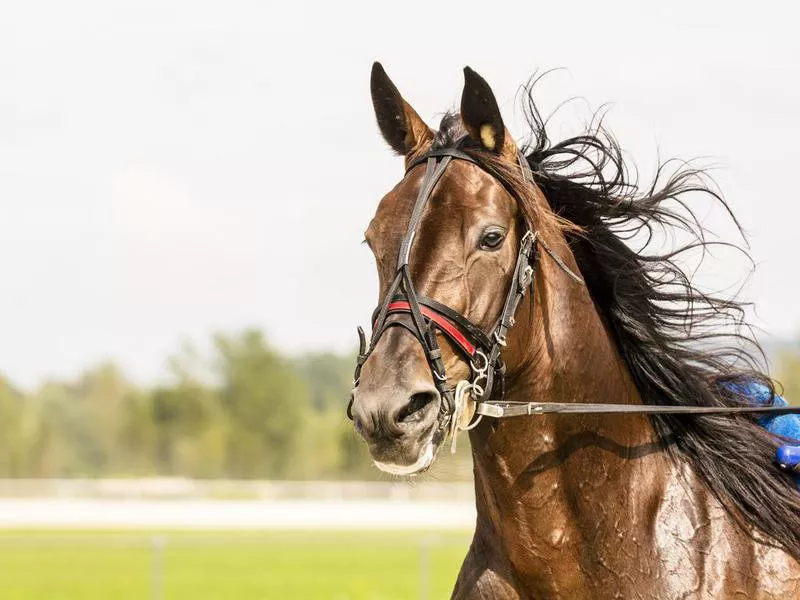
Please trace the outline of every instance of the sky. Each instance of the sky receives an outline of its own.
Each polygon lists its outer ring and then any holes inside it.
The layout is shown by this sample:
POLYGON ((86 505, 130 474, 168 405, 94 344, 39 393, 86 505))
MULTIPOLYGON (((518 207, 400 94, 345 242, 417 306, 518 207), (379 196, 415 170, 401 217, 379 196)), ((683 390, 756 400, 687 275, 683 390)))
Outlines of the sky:
MULTIPOLYGON (((150 382, 164 376, 166 358, 186 343, 205 344, 211 333, 259 326, 275 346, 290 352, 353 349, 356 325, 366 323, 378 296, 375 269, 362 235, 381 197, 402 177, 402 161, 389 152, 375 125, 369 93, 370 63, 380 60, 404 96, 431 125, 460 100, 463 66, 470 65, 491 82, 511 133, 521 140, 527 132, 514 99, 521 84, 537 70, 561 68, 543 81, 536 97, 545 113, 572 96, 585 99, 568 106, 553 123, 554 137, 579 132, 594 108, 609 105, 608 123, 646 179, 659 157, 703 158, 747 231, 757 268, 751 276, 739 257, 723 253, 699 275, 707 287, 732 289, 745 280, 744 297, 756 303, 755 323, 766 335, 785 339, 800 334, 797 227, 800 197, 795 188, 800 132, 800 38, 796 34, 797 3, 671 2, 667 3, 563 2, 355 3, 102 1, 5 3, 0 16, 0 371, 21 387, 53 377, 71 377, 100 360, 115 359, 133 379, 150 382)), ((705 224, 726 238, 735 233, 719 210, 700 208, 705 224)))

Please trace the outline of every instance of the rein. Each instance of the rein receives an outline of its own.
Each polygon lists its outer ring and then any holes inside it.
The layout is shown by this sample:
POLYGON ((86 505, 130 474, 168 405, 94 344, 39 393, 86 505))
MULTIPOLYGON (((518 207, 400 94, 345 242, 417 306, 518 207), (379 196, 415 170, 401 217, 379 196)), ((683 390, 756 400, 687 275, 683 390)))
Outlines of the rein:
MULTIPOLYGON (((501 355, 508 332, 515 323, 515 313, 528 288, 532 294, 541 248, 569 278, 581 285, 585 284, 547 244, 542 238, 525 223, 512 279, 503 308, 495 326, 488 333, 455 310, 431 298, 419 295, 414 288, 408 265, 411 250, 422 215, 436 185, 452 160, 465 160, 490 173, 477 159, 459 149, 465 137, 455 147, 432 150, 412 162, 406 170, 406 175, 419 164, 425 163, 425 172, 399 252, 395 275, 384 297, 372 317, 372 334, 368 345, 363 329, 358 326, 359 348, 354 375, 354 388, 358 386, 362 367, 368 359, 385 331, 394 326, 403 327, 418 340, 424 351, 436 388, 440 395, 439 429, 444 430, 448 425, 454 448, 457 430, 474 428, 483 417, 500 418, 549 414, 671 414, 704 415, 768 414, 773 415, 800 414, 800 407, 782 406, 740 406, 736 407, 592 403, 518 402, 504 401, 505 367, 501 355), (460 381, 455 388, 449 387, 441 350, 436 337, 438 331, 450 340, 471 368, 471 381, 460 381), (460 417, 466 407, 468 395, 475 399, 477 419, 466 427, 459 427, 460 417), (491 399, 496 386, 498 399, 491 399)), ((533 176, 525 156, 520 152, 517 157, 526 182, 535 185, 533 176)), ((352 396, 346 412, 352 421, 352 396)))
POLYGON ((796 414, 800 413, 800 407, 786 406, 753 406, 731 407, 707 406, 639 405, 596 403, 515 402, 506 402, 498 401, 477 404, 476 414, 497 418, 555 413, 570 414, 688 414, 699 415, 722 414, 750 414, 767 413, 775 415, 796 414))

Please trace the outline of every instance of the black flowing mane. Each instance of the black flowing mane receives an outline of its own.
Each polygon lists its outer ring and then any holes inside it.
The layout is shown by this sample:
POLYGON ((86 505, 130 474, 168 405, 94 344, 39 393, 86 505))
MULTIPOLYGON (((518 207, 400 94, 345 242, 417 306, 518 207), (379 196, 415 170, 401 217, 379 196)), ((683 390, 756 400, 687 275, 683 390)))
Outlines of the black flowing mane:
MULTIPOLYGON (((723 206, 738 227, 734 214, 704 171, 672 160, 660 164, 652 184, 642 187, 632 174, 614 137, 595 119, 583 134, 553 144, 532 95, 535 79, 524 87, 523 106, 532 134, 524 151, 537 183, 557 216, 576 227, 563 228, 591 295, 606 323, 646 404, 733 406, 752 404, 742 389, 749 384, 763 385, 774 396, 774 385, 762 366, 764 354, 747 325, 743 302, 700 291, 680 261, 684 253, 702 251, 719 242, 707 240, 705 230, 688 203, 687 194, 702 194, 723 206), (663 235, 679 229, 688 240, 666 253, 657 249, 663 235)), ((652 415, 652 423, 666 450, 677 460, 685 459, 740 525, 763 542, 781 547, 800 561, 800 496, 790 476, 774 465, 778 440, 748 416, 695 416, 652 415)), ((493 156, 468 148, 506 186, 520 193, 520 181, 493 156)), ((456 114, 444 116, 434 144, 439 147, 452 145, 465 133, 456 114)), ((522 206, 528 219, 532 208, 522 206)))

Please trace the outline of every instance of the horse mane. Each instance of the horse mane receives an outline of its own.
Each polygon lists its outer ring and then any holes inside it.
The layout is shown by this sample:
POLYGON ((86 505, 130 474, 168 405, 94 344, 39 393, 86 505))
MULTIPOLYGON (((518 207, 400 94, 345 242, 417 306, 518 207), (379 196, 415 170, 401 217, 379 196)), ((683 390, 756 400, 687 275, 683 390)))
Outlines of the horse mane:
MULTIPOLYGON (((702 195, 721 205, 742 232, 733 213, 704 170, 674 160, 660 163, 651 185, 641 186, 629 167, 617 140, 602 126, 602 118, 594 119, 582 134, 552 144, 544 121, 533 99, 534 79, 523 87, 523 110, 532 132, 524 151, 537 183, 558 220, 572 225, 563 228, 589 291, 614 340, 645 404, 740 406, 755 402, 745 394, 752 384, 761 385, 774 397, 774 384, 766 373, 764 355, 746 320, 744 302, 699 290, 682 260, 685 254, 705 250, 720 244, 738 249, 749 258, 746 250, 734 244, 707 239, 707 233, 687 201, 687 195, 702 195), (681 230, 683 239, 667 252, 659 249, 664 236, 681 230)), ((701 416, 651 415, 654 429, 673 460, 687 463, 743 529, 761 542, 782 548, 800 561, 800 496, 790 476, 775 466, 775 454, 779 441, 757 423, 756 417, 715 415, 701 416)), ((485 152, 467 149, 505 185, 515 191, 526 219, 532 214, 522 180, 485 152)), ((434 143, 439 147, 452 144, 464 133, 455 114, 446 114, 434 143)))

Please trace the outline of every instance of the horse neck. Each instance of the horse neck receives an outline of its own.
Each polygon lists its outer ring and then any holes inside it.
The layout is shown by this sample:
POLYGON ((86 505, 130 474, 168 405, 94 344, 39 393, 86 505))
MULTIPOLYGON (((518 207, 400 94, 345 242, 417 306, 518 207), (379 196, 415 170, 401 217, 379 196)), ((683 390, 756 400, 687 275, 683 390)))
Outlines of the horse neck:
MULTIPOLYGON (((520 308, 518 317, 519 329, 510 331, 509 382, 507 399, 514 401, 584 402, 627 404, 641 403, 640 395, 611 334, 592 299, 586 286, 573 280, 546 254, 542 253, 532 295, 520 308)), ((625 424, 606 416, 572 416, 549 419, 555 433, 571 433, 589 426, 616 431, 625 424)), ((571 270, 578 272, 575 260, 565 240, 559 236, 553 244, 555 254, 562 257, 571 270)), ((622 420, 636 425, 637 431, 643 424, 648 432, 652 431, 647 418, 626 418, 622 420)), ((528 427, 541 432, 541 423, 528 420, 528 427)), ((631 442, 640 441, 637 434, 631 442)))
MULTIPOLYGON (((502 528, 502 523, 526 521, 541 509, 547 516, 542 523, 553 523, 552 515, 560 509, 580 520, 580 506, 590 513, 594 494, 610 497, 608 485, 616 486, 624 493, 632 493, 637 461, 624 459, 638 453, 655 454, 661 448, 649 420, 644 416, 572 415, 543 415, 484 422, 471 433, 479 517, 502 528), (605 478, 604 485, 591 488, 584 484, 588 481, 596 482, 599 475, 605 478), (580 497, 578 504, 570 496, 580 497)), ((585 287, 573 281, 547 256, 542 256, 534 288, 534 309, 530 319, 530 297, 520 306, 516 328, 509 335, 508 370, 506 399, 512 401, 641 403, 640 396, 612 338, 585 287)), ((575 262, 565 241, 556 239, 554 250, 574 270, 575 262)))

